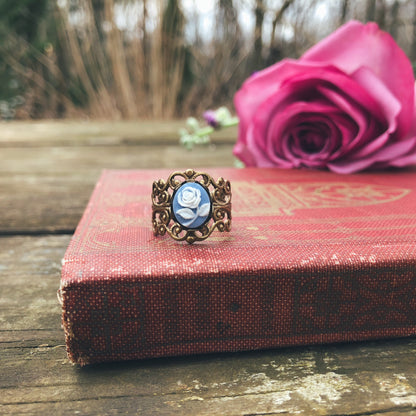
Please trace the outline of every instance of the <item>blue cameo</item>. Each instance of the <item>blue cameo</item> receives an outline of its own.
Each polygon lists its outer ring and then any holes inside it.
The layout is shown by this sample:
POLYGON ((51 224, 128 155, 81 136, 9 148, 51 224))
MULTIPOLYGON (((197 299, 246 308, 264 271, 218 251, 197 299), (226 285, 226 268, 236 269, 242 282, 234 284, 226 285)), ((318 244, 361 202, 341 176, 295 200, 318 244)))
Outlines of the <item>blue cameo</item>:
POLYGON ((197 182, 185 182, 178 188, 173 197, 172 208, 174 216, 179 224, 184 227, 193 229, 201 227, 206 222, 209 220, 211 213, 211 201, 209 193, 206 188, 197 182))

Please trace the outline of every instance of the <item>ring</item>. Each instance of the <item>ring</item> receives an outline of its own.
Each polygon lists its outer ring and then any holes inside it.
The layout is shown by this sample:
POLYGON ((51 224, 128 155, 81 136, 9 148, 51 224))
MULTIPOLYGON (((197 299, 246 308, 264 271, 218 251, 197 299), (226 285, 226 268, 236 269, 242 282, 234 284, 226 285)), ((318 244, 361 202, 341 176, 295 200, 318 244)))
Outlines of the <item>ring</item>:
POLYGON ((191 244, 197 241, 206 240, 216 228, 221 232, 231 230, 231 183, 221 177, 216 181, 207 173, 197 172, 192 169, 188 169, 184 172, 173 172, 165 182, 163 179, 153 182, 152 193, 152 219, 154 236, 168 234, 177 241, 185 241, 191 244))

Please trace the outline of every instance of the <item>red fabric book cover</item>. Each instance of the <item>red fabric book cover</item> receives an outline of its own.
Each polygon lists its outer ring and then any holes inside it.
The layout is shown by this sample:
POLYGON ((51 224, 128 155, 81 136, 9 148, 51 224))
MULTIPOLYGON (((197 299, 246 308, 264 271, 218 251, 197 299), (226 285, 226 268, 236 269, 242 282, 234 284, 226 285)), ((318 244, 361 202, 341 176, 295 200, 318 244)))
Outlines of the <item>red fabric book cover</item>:
POLYGON ((232 182, 232 230, 228 233, 214 232, 207 240, 190 245, 175 241, 168 236, 153 236, 151 220, 152 214, 151 196, 153 180, 168 178, 170 172, 165 170, 104 171, 66 252, 63 262, 60 294, 63 304, 63 323, 70 360, 82 365, 107 361, 225 351, 231 351, 416 335, 416 171, 368 173, 344 176, 318 171, 247 168, 243 169, 213 169, 208 171, 216 180, 220 175, 232 182))

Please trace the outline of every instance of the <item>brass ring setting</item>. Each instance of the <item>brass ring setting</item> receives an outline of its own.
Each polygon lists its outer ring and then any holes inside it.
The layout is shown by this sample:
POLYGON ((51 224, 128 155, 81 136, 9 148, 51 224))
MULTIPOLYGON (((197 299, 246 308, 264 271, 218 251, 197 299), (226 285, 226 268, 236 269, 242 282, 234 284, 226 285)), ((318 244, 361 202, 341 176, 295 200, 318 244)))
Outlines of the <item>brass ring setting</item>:
POLYGON ((189 169, 183 172, 173 172, 166 181, 162 179, 153 182, 152 193, 152 219, 153 231, 155 236, 167 234, 177 241, 185 241, 190 244, 207 239, 215 229, 222 232, 231 230, 231 183, 220 176, 216 182, 209 174, 189 169))

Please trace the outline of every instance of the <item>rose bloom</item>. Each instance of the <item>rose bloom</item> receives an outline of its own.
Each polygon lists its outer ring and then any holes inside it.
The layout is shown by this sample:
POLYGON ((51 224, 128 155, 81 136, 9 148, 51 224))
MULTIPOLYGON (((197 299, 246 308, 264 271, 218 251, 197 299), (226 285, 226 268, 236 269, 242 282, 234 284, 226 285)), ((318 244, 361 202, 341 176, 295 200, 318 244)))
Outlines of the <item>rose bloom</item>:
POLYGON ((187 186, 189 187, 184 187, 181 191, 178 196, 178 203, 182 206, 184 207, 193 209, 198 207, 200 203, 201 199, 201 193, 198 189, 194 188, 187 186))
POLYGON ((246 81, 235 97, 235 105, 240 121, 238 140, 233 153, 248 166, 294 168, 302 167, 317 168, 326 168, 339 173, 351 173, 366 169, 378 169, 392 166, 402 167, 416 162, 415 82, 411 64, 406 56, 390 35, 380 30, 375 23, 362 24, 352 20, 307 51, 299 60, 285 59, 255 74, 246 81))

